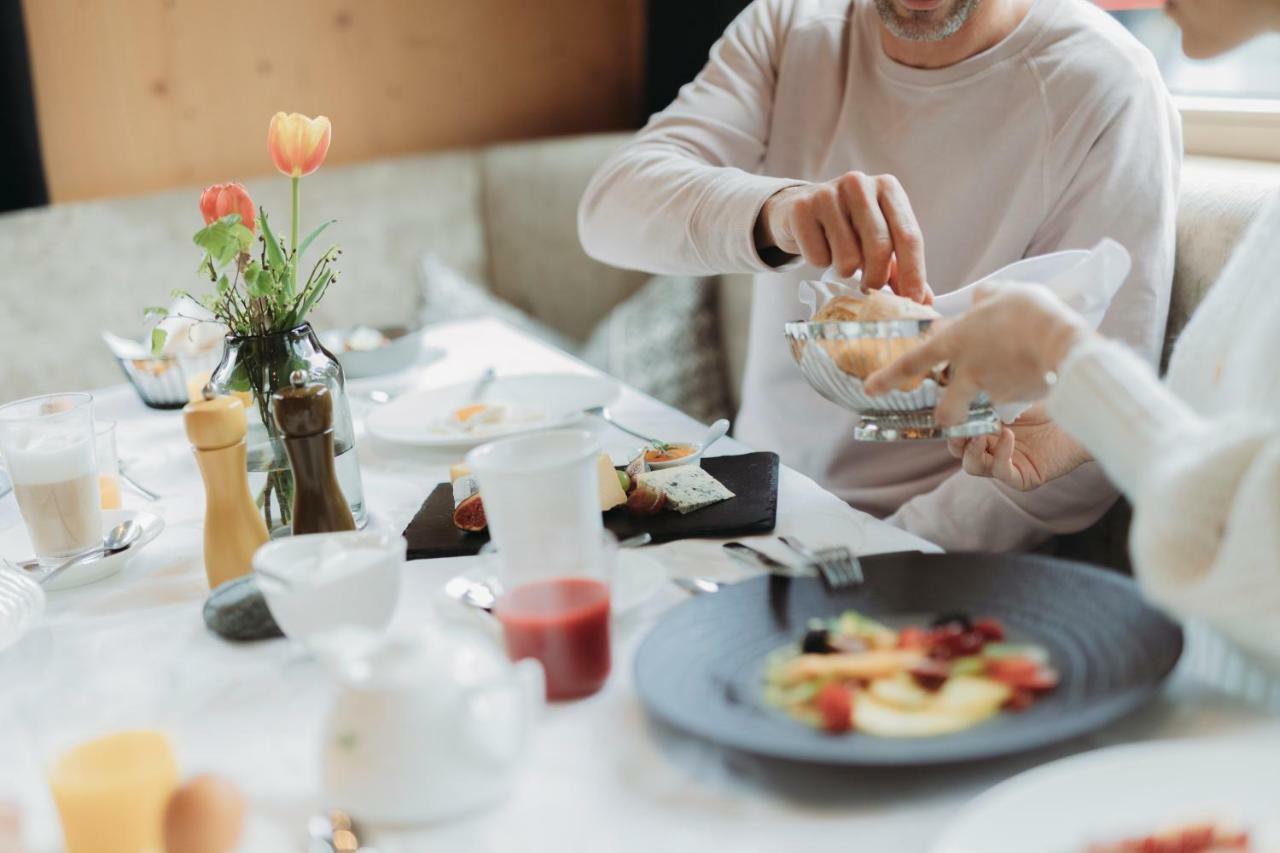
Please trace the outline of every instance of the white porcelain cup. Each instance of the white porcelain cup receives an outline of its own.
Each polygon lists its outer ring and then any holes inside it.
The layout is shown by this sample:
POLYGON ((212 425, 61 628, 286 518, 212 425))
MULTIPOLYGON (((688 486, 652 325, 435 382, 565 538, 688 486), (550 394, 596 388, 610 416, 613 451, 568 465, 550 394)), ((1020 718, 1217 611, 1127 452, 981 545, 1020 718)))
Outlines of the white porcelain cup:
POLYGON ((601 450, 598 441, 585 430, 564 429, 528 434, 502 439, 477 447, 468 454, 465 461, 478 479, 491 538, 502 560, 505 577, 518 582, 525 568, 545 577, 549 573, 570 576, 593 575, 599 563, 603 529, 596 460, 601 450))
POLYGON ((389 532, 354 531, 288 537, 265 544, 254 553, 253 566, 258 572, 258 585, 275 620, 287 637, 304 642, 326 632, 345 627, 359 627, 379 631, 388 627, 398 602, 401 568, 406 558, 406 543, 403 537, 389 532))

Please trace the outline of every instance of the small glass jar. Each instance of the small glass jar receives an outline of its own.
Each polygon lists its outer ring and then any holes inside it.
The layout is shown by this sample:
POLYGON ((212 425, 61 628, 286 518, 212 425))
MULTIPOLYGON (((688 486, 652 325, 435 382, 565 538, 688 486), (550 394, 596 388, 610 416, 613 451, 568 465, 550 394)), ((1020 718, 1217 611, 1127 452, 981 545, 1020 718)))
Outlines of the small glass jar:
POLYGON ((249 483, 273 538, 290 534, 293 493, 293 477, 283 439, 271 413, 271 395, 278 389, 288 387, 293 371, 303 371, 307 383, 324 383, 332 394, 335 465, 339 483, 358 527, 362 528, 368 522, 355 443, 355 432, 345 389, 345 378, 339 361, 323 347, 309 323, 289 331, 259 336, 227 336, 221 360, 209 379, 214 394, 240 396, 248 414, 247 442, 249 483))

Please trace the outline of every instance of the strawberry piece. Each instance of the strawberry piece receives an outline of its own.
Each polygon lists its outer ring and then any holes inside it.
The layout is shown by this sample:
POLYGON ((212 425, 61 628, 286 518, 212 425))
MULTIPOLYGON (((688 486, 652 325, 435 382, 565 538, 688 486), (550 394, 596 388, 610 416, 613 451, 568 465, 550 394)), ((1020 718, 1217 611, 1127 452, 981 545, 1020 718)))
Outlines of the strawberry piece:
POLYGON ((911 626, 902 629, 898 635, 898 648, 908 650, 926 650, 930 644, 929 632, 919 627, 911 626))
POLYGON ((853 729, 853 691, 841 684, 831 683, 822 688, 815 698, 814 703, 822 718, 824 730, 831 733, 842 733, 853 729))
POLYGON ((928 659, 918 663, 909 670, 910 674, 917 684, 925 690, 932 692, 939 690, 950 676, 951 665, 941 661, 928 659))
POLYGON ((1034 702, 1034 696, 1030 690, 1019 688, 1015 688, 1010 696, 1005 702, 1003 706, 1004 710, 1016 713, 1028 709, 1034 702))
POLYGON ((987 665, 988 676, 1013 688, 1036 692, 1044 692, 1054 689, 1059 681, 1058 672, 1031 659, 1022 657, 1011 657, 988 660, 987 665))
POLYGON ((981 618, 974 621, 973 626, 973 630, 984 638, 987 642, 1000 642, 1004 640, 1005 634, 1003 627, 998 620, 991 618, 981 618))

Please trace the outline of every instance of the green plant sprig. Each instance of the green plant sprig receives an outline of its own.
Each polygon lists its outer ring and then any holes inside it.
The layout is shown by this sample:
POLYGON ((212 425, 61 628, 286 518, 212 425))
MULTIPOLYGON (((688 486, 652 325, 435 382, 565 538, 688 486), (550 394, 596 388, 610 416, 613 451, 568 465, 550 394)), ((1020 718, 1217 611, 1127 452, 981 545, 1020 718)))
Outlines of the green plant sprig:
MULTIPOLYGON (((242 224, 239 213, 232 213, 208 224, 194 235, 193 241, 205 251, 197 270, 208 277, 214 291, 196 297, 183 288, 171 292, 173 298, 189 298, 209 311, 216 322, 223 324, 236 336, 265 335, 286 332, 302 324, 337 278, 336 262, 342 250, 330 245, 315 263, 302 288, 296 288, 298 262, 311 244, 334 220, 326 221, 313 230, 299 245, 287 251, 282 240, 273 233, 265 209, 259 208, 258 224, 260 233, 257 257, 253 257, 254 233, 242 224)), ((158 327, 152 330, 151 348, 158 353, 163 347, 168 333, 158 327)), ((168 308, 150 307, 144 312, 147 317, 163 319, 171 316, 168 308)))

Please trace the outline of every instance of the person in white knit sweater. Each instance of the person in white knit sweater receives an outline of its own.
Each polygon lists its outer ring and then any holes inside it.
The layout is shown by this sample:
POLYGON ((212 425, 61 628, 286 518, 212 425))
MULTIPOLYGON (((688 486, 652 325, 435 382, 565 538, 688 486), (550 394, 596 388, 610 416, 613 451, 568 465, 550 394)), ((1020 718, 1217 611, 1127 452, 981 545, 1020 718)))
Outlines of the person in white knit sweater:
MULTIPOLYGON (((1211 625, 1274 673, 1280 669, 1280 216, 1280 194, 1264 207, 1176 344, 1164 385, 1149 364, 1122 344, 1092 333, 1080 318, 1044 288, 1003 282, 989 287, 971 312, 939 328, 925 345, 867 379, 867 390, 879 394, 945 360, 951 364, 951 381, 936 414, 942 422, 958 421, 976 391, 984 390, 996 401, 1044 400, 1042 410, 1065 430, 1008 427, 998 436, 953 442, 950 449, 968 472, 1026 491, 1062 476, 1094 458, 1135 505, 1130 546, 1137 578, 1152 599, 1175 612, 1211 625)), ((1167 11, 1182 25, 1184 49, 1195 58, 1217 54, 1265 30, 1280 30, 1280 0, 1171 0, 1167 11)), ((1280 698, 1280 679, 1270 680, 1273 701, 1280 698)), ((1215 669, 1230 668, 1217 655, 1215 669)))

